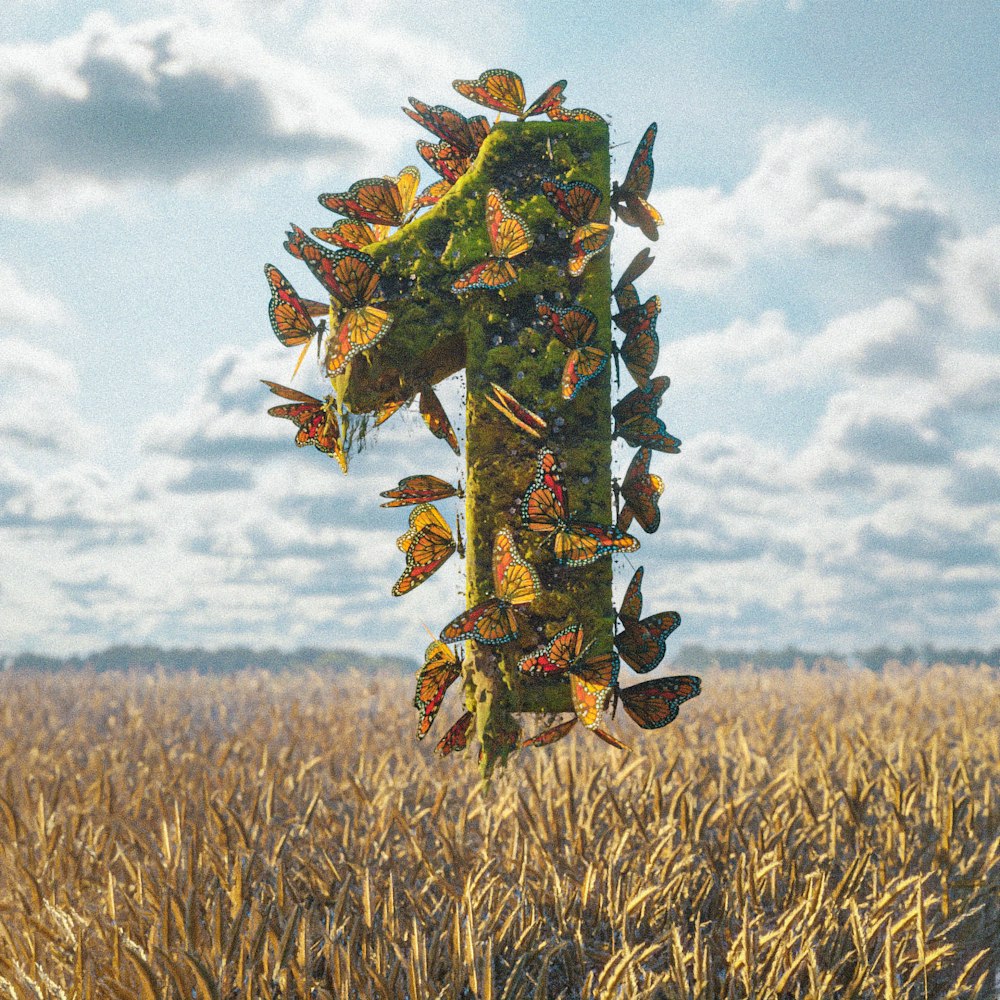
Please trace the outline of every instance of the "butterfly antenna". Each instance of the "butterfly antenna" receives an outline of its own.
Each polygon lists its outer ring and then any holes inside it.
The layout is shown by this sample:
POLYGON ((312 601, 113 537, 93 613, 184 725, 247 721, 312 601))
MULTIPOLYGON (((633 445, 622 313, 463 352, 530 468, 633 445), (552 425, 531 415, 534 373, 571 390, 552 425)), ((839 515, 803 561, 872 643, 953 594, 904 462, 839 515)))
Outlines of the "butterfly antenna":
POLYGON ((615 367, 615 381, 616 389, 620 389, 620 355, 619 348, 613 337, 612 340, 612 351, 615 367))
POLYGON ((461 514, 456 511, 456 546, 459 556, 464 559, 466 555, 463 536, 461 530, 461 514))
POLYGON ((430 629, 425 622, 421 623, 425 630, 431 638, 433 640, 437 640, 438 638, 430 629))

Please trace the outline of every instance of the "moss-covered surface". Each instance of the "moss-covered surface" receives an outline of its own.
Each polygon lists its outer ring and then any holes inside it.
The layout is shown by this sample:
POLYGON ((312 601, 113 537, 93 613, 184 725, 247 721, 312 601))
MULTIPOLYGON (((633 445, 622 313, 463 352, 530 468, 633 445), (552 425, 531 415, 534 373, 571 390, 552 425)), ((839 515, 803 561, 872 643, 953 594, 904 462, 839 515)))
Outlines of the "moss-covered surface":
POLYGON ((519 549, 537 569, 543 589, 534 604, 519 609, 520 631, 517 640, 494 649, 470 644, 465 680, 466 704, 476 713, 484 776, 516 746, 519 727, 514 713, 573 711, 567 679, 525 680, 517 673, 517 659, 569 624, 582 624, 593 652, 609 651, 614 640, 610 558, 576 569, 557 564, 548 539, 522 527, 520 501, 534 476, 538 449, 546 445, 557 455, 565 474, 572 517, 608 524, 611 520, 610 364, 571 401, 562 399, 560 383, 567 350, 539 321, 536 304, 542 300, 564 307, 573 302, 591 309, 599 319, 598 345, 611 352, 609 253, 591 259, 583 275, 573 279, 567 272, 572 227, 551 205, 539 187, 543 178, 589 181, 603 192, 603 222, 609 215, 610 162, 607 127, 602 123, 502 123, 493 128, 474 166, 432 210, 369 251, 383 270, 382 284, 394 325, 389 337, 353 366, 345 401, 354 412, 371 411, 389 399, 404 398, 464 367, 467 381, 467 598, 470 607, 495 593, 491 559, 496 531, 511 528, 519 549), (497 187, 511 210, 523 217, 534 237, 533 248, 512 260, 518 271, 518 283, 499 292, 477 290, 456 297, 449 288, 459 272, 491 254, 485 219, 486 193, 497 187), (542 443, 518 429, 485 400, 492 381, 549 422, 547 435, 542 443))

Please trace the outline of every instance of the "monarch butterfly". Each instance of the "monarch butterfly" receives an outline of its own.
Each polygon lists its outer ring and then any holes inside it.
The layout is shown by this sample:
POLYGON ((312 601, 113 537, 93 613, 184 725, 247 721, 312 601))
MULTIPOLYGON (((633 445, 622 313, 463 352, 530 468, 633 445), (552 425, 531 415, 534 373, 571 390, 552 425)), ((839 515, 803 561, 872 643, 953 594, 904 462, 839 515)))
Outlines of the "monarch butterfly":
POLYGON ((430 143, 422 140, 417 142, 417 149, 421 156, 435 172, 452 183, 468 171, 470 160, 467 154, 457 147, 445 140, 435 143, 430 143))
POLYGON ((312 444, 320 451, 335 458, 345 474, 348 470, 347 458, 341 443, 339 422, 334 411, 335 399, 329 395, 322 401, 312 396, 267 380, 261 380, 274 394, 294 402, 269 408, 268 415, 292 420, 298 428, 295 439, 296 446, 302 447, 312 444))
POLYGON ((565 628, 554 635, 546 645, 523 657, 518 662, 518 669, 524 673, 542 675, 562 673, 573 667, 583 654, 583 626, 576 625, 565 628))
POLYGON ((468 745, 475 716, 470 712, 466 711, 451 727, 445 735, 437 744, 435 748, 435 753, 443 757, 453 752, 465 750, 468 745))
POLYGON ((298 227, 293 225, 285 245, 290 254, 303 260, 344 312, 337 330, 328 337, 325 363, 327 376, 335 377, 343 372, 350 360, 360 352, 369 349, 386 335, 393 320, 385 310, 369 304, 376 293, 381 276, 373 258, 363 252, 348 248, 332 251, 319 245, 298 227))
POLYGON ((595 256, 610 246, 614 233, 614 228, 604 223, 592 222, 578 228, 571 238, 571 255, 566 268, 573 278, 582 274, 588 262, 595 256))
MULTIPOLYGON (((523 673, 546 675, 568 672, 570 676, 571 694, 577 719, 612 745, 627 749, 617 739, 598 727, 599 718, 617 681, 619 670, 619 661, 616 652, 600 654, 584 659, 583 630, 581 626, 571 626, 560 631, 544 646, 519 660, 518 667, 523 673)), ((567 733, 572 726, 566 726, 567 733)), ((544 742, 554 742, 545 738, 544 742)))
POLYGON ((509 286, 517 280, 517 273, 509 259, 526 252, 532 246, 533 237, 522 219, 510 211, 496 189, 492 189, 487 193, 486 208, 486 218, 492 255, 463 272, 453 283, 451 287, 453 293, 482 289, 498 290, 509 286))
POLYGON ((660 515, 658 501, 664 490, 664 482, 659 476, 650 473, 651 452, 650 448, 641 448, 634 456, 627 470, 620 489, 621 495, 625 500, 616 523, 620 530, 627 531, 634 517, 646 533, 655 533, 660 525, 660 515))
MULTIPOLYGON (((648 247, 643 247, 634 257, 620 277, 613 290, 616 300, 619 292, 623 287, 634 283, 641 275, 645 273, 655 260, 652 256, 648 247)), ((618 308, 622 308, 620 302, 618 308)))
POLYGON ((670 382, 668 376, 659 376, 648 381, 647 387, 634 389, 619 401, 611 410, 616 422, 612 438, 620 437, 633 447, 649 447, 655 450, 671 453, 679 452, 681 441, 667 433, 664 423, 656 414, 660 401, 670 382))
POLYGON ((624 688, 617 688, 616 693, 629 716, 643 729, 657 729, 667 725, 677 717, 680 704, 699 695, 701 690, 700 677, 692 675, 681 675, 654 679, 624 688))
POLYGON ((562 95, 567 83, 564 79, 558 81, 546 89, 541 96, 525 110, 525 93, 521 77, 512 71, 504 69, 490 69, 485 71, 475 80, 455 80, 452 85, 456 91, 473 102, 489 108, 514 115, 520 120, 543 113, 562 104, 564 99, 562 95))
POLYGON ((615 294, 620 311, 612 317, 616 325, 627 333, 621 345, 616 349, 639 388, 646 389, 658 359, 659 343, 655 324, 661 308, 659 296, 654 296, 641 305, 633 285, 627 284, 615 294))
POLYGON ((522 523, 530 530, 544 534, 551 538, 556 558, 561 564, 576 567, 588 565, 603 556, 618 552, 631 552, 639 549, 639 541, 614 527, 569 520, 567 513, 568 496, 556 458, 552 451, 546 448, 539 452, 535 477, 522 498, 521 511, 522 523))
POLYGON ((584 108, 566 109, 561 106, 557 106, 547 110, 546 113, 550 120, 568 122, 607 122, 602 116, 591 110, 584 108))
POLYGON ((516 426, 539 440, 542 436, 541 432, 547 429, 547 422, 541 417, 525 407, 510 393, 495 383, 491 383, 493 395, 486 395, 487 401, 516 426))
POLYGON ((588 309, 578 306, 559 308, 542 302, 537 305, 537 312, 548 324, 556 336, 569 352, 564 368, 561 384, 562 398, 569 400, 573 399, 581 387, 596 378, 605 368, 608 358, 608 352, 592 343, 598 328, 597 316, 588 309))
POLYGON ((447 142, 461 151, 471 159, 475 158, 484 140, 490 131, 490 126, 485 116, 479 115, 468 118, 452 108, 442 105, 430 106, 410 96, 409 101, 413 108, 401 108, 410 118, 431 132, 438 138, 447 142))
POLYGON ((414 704, 419 714, 417 732, 417 739, 423 739, 430 729, 443 701, 444 696, 448 689, 461 673, 462 661, 451 648, 438 640, 434 640, 426 649, 423 664, 417 674, 414 704))
POLYGON ((576 227, 570 238, 572 251, 568 266, 570 275, 575 277, 582 273, 588 261, 608 246, 613 235, 613 228, 596 218, 600 210, 601 192, 596 186, 582 181, 564 182, 559 180, 547 179, 542 181, 541 187, 546 196, 562 215, 576 227))
POLYGON ((420 173, 416 167, 407 166, 395 177, 387 175, 381 178, 367 178, 354 182, 346 192, 321 194, 318 198, 321 205, 336 213, 367 222, 389 226, 401 226, 409 217, 420 180, 420 173))
POLYGON ((495 596, 463 612, 442 629, 439 637, 442 641, 451 642, 471 638, 486 645, 499 645, 510 641, 518 635, 518 623, 513 609, 518 606, 532 603, 541 589, 536 570, 518 553, 509 530, 501 529, 496 536, 493 549, 493 570, 495 582, 495 596))
MULTIPOLYGON (((326 326, 326 322, 315 323, 307 300, 303 300, 279 270, 271 264, 265 264, 265 270, 271 289, 269 316, 273 331, 280 342, 285 346, 305 345, 293 370, 292 377, 296 374, 314 336, 321 336, 326 326)), ((321 303, 313 303, 320 306, 324 314, 329 308, 321 303)))
POLYGON ((380 496, 388 498, 388 502, 381 504, 382 507, 390 508, 430 502, 454 496, 463 497, 464 493, 457 487, 435 476, 427 474, 407 476, 400 480, 396 488, 381 492, 380 496))
POLYGON ((455 454, 461 454, 457 436, 438 396, 430 386, 426 386, 420 391, 419 411, 426 425, 434 436, 447 442, 455 454))
POLYGON ((359 219, 345 218, 336 221, 332 226, 311 229, 312 234, 318 239, 349 249, 363 250, 367 247, 384 239, 388 233, 390 227, 383 225, 372 225, 359 219))
POLYGON ((453 183, 445 178, 441 178, 423 190, 414 200, 414 207, 418 209, 435 205, 452 187, 453 183))
POLYGON ((657 227, 663 223, 661 215, 648 201, 654 173, 653 150, 657 127, 653 122, 645 132, 632 158, 623 183, 619 186, 617 182, 613 182, 611 200, 616 216, 629 225, 638 226, 647 238, 654 241, 658 239, 657 227))
POLYGON ((541 183, 541 189, 547 198, 563 217, 577 227, 595 220, 599 212, 602 198, 600 190, 593 184, 582 181, 565 182, 557 179, 546 178, 541 183))
POLYGON ((397 539, 397 546, 405 555, 405 570, 392 588, 392 596, 401 596, 415 588, 441 567, 456 550, 456 544, 449 526, 435 507, 429 503, 421 503, 411 511, 408 530, 397 539))
POLYGON ((641 566, 635 573, 627 589, 619 615, 624 630, 615 636, 615 645, 624 660, 636 673, 647 673, 654 669, 662 660, 666 650, 666 639, 679 626, 681 619, 677 612, 661 612, 640 620, 642 606, 641 585, 643 570, 641 566))

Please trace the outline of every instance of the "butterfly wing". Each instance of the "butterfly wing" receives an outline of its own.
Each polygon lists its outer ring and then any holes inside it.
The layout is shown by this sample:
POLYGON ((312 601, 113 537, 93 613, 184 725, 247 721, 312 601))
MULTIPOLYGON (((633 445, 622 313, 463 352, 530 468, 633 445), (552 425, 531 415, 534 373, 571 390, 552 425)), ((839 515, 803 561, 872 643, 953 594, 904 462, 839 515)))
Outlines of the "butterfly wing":
POLYGON ((293 389, 262 379, 274 394, 295 401, 289 404, 272 407, 268 410, 269 415, 290 420, 298 427, 295 439, 296 446, 302 447, 313 445, 320 451, 335 458, 343 471, 347 473, 347 460, 341 444, 339 422, 333 408, 333 398, 329 397, 322 401, 293 389))
MULTIPOLYGON (((633 284, 641 275, 645 273, 655 260, 652 256, 648 247, 644 247, 635 255, 618 280, 613 291, 617 301, 617 297, 624 286, 633 284)), ((619 308, 623 308, 620 302, 618 302, 619 308)), ((636 296, 636 305, 639 300, 636 296)))
POLYGON ((368 246, 380 241, 388 234, 389 227, 382 225, 372 225, 357 219, 345 218, 336 221, 332 226, 319 228, 312 228, 311 232, 318 239, 349 249, 362 250, 368 246))
POLYGON ((266 264, 265 271, 271 290, 271 297, 269 305, 269 317, 274 332, 279 341, 286 346, 294 346, 308 343, 319 331, 306 306, 291 285, 278 269, 270 264, 266 264))
POLYGON ((517 273, 513 266, 505 259, 491 257, 474 265, 463 272, 456 278, 451 287, 452 292, 456 294, 463 292, 483 289, 490 290, 499 290, 515 283, 517 279, 517 273))
POLYGON ((643 199, 648 198, 651 190, 654 173, 653 150, 657 129, 656 123, 651 123, 648 127, 635 150, 624 180, 619 190, 624 196, 637 195, 643 199))
POLYGON ((639 621, 623 618, 623 631, 615 636, 615 645, 624 660, 636 673, 647 673, 654 669, 662 660, 666 651, 666 641, 670 634, 680 625, 681 619, 677 612, 670 611, 655 614, 639 621))
POLYGON ((639 388, 647 387, 658 359, 659 343, 655 327, 655 315, 651 321, 643 325, 633 332, 627 334, 619 350, 619 354, 639 388))
POLYGON ((542 191, 559 213, 576 227, 595 219, 600 207, 602 196, 600 191, 595 185, 581 181, 564 182, 558 179, 546 179, 541 182, 542 191))
POLYGON ((505 604, 514 605, 528 604, 534 601, 541 589, 539 578, 534 569, 517 550, 510 532, 506 529, 501 529, 496 535, 493 552, 493 567, 497 595, 505 604))
POLYGON ((463 96, 479 105, 520 117, 523 116, 526 98, 522 80, 519 75, 509 70, 497 68, 485 70, 476 80, 453 80, 453 88, 463 96))
POLYGON ((457 495, 458 491, 456 487, 437 477, 429 474, 421 474, 405 477, 400 480, 396 488, 382 492, 380 496, 388 498, 388 502, 381 504, 382 507, 397 507, 430 502, 457 495))
POLYGON ((431 387, 427 386, 420 393, 419 411, 428 428, 434 436, 447 442, 456 455, 461 453, 456 433, 437 395, 431 387))
POLYGON ((554 550, 556 558, 561 564, 573 567, 586 566, 607 555, 634 552, 641 546, 638 540, 615 527, 589 523, 571 521, 554 532, 554 550))
POLYGON ((418 209, 432 206, 436 204, 453 186, 452 182, 443 177, 423 190, 414 200, 414 207, 418 209))
POLYGON ((427 647, 423 664, 417 674, 414 704, 419 714, 417 732, 417 739, 423 739, 431 727, 447 690, 460 675, 463 663, 451 648, 437 639, 427 647))
POLYGON ((583 645, 583 627, 578 625, 568 627, 560 631, 544 646, 539 648, 533 653, 523 657, 518 662, 518 669, 527 674, 546 675, 564 672, 570 668, 580 656, 583 645))
POLYGON ((435 144, 424 141, 418 141, 416 145, 419 153, 432 169, 446 179, 453 183, 468 170, 470 163, 468 155, 445 139, 435 144))
POLYGON ((546 447, 539 452, 535 477, 522 498, 521 511, 522 522, 529 530, 549 534, 564 526, 566 521, 566 491, 555 455, 546 447))
POLYGON ((614 186, 612 198, 618 217, 628 224, 639 227, 649 240, 658 240, 657 226, 662 224, 662 218, 659 213, 647 200, 651 189, 654 172, 653 157, 653 146, 656 135, 656 123, 652 123, 647 129, 639 143, 622 184, 614 186))
POLYGON ((640 414, 624 423, 620 421, 616 424, 613 437, 620 437, 633 447, 647 447, 666 453, 679 453, 681 441, 667 432, 664 422, 658 417, 647 414, 640 414))
POLYGON ((543 430, 547 430, 547 424, 545 420, 525 407, 510 393, 495 383, 491 383, 493 394, 485 396, 488 402, 516 426, 536 438, 541 439, 543 430))
POLYGON ((547 110, 547 115, 550 120, 568 122, 605 122, 606 120, 599 114, 589 109, 584 108, 566 109, 560 106, 558 106, 547 110))
POLYGON ((453 724, 445 735, 438 743, 435 748, 435 753, 443 757, 453 752, 465 750, 468 745, 475 717, 472 713, 467 711, 453 724))
MULTIPOLYGON (((660 516, 658 501, 664 490, 664 483, 660 477, 650 473, 651 452, 650 448, 641 448, 632 459, 622 484, 621 492, 631 513, 647 533, 653 533, 659 528, 660 516)), ((619 522, 618 526, 624 530, 625 526, 619 522)))
POLYGON ((568 735, 578 721, 577 716, 557 724, 532 737, 526 739, 521 743, 522 748, 549 746, 568 735))
POLYGON ((606 705, 612 689, 616 683, 619 670, 617 655, 613 651, 587 660, 588 665, 581 668, 574 668, 570 673, 571 696, 577 716, 584 725, 591 729, 595 728, 606 705))
POLYGON ((567 84, 567 80, 559 80, 551 85, 519 115, 520 120, 536 115, 546 113, 561 106, 564 100, 563 93, 567 84))
POLYGON ((392 596, 402 596, 423 582, 439 569, 457 549, 450 527, 433 505, 429 503, 422 503, 414 508, 410 515, 408 530, 396 542, 406 558, 405 570, 392 589, 392 596))
POLYGON ((509 210, 499 191, 494 188, 487 193, 486 214, 488 231, 494 257, 509 259, 526 252, 533 245, 533 238, 522 218, 509 210))
POLYGON ((625 710, 638 725, 645 729, 656 729, 665 726, 676 718, 681 704, 700 694, 701 686, 700 678, 692 675, 683 675, 655 679, 625 688, 620 688, 618 692, 625 710))
POLYGON ((319 198, 320 204, 332 211, 352 218, 381 225, 394 226, 402 225, 410 211, 419 183, 420 175, 416 167, 405 167, 396 177, 366 178, 358 181, 351 185, 347 192, 321 194, 319 198))
POLYGON ((468 118, 452 108, 442 105, 430 106, 412 97, 408 99, 413 108, 403 108, 404 112, 412 119, 433 133, 436 137, 449 143, 460 150, 468 157, 474 158, 490 129, 487 119, 480 115, 468 118))
POLYGON ((614 232, 614 228, 604 223, 590 222, 579 228, 571 238, 571 255, 567 265, 567 269, 570 275, 575 277, 582 274, 588 262, 595 256, 610 246, 614 232))
POLYGON ((644 567, 639 567, 635 572, 627 588, 622 600, 619 612, 619 616, 623 623, 627 620, 637 621, 641 615, 642 605, 641 585, 644 573, 644 567))
POLYGON ((605 368, 608 358, 608 353, 602 349, 594 346, 571 349, 566 361, 561 382, 561 394, 564 399, 572 400, 583 386, 597 377, 605 368))
POLYGON ((460 614, 441 630, 439 638, 446 642, 454 642, 466 640, 475 640, 486 645, 494 646, 508 642, 517 637, 518 627, 517 620, 509 604, 496 597, 492 597, 460 614))

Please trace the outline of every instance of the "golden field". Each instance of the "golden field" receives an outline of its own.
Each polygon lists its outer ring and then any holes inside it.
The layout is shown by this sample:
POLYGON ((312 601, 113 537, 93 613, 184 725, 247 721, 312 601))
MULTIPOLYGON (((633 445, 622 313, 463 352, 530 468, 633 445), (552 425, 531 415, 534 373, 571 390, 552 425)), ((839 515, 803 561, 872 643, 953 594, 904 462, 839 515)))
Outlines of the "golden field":
MULTIPOLYGON (((701 696, 682 707, 679 720, 659 732, 641 733, 620 713, 614 726, 635 748, 629 755, 613 750, 580 728, 552 749, 524 751, 484 795, 471 750, 442 761, 414 740, 411 680, 250 674, 222 678, 10 674, 0 677, 0 1000, 51 998, 458 998, 900 998, 993 997, 1000 961, 1000 678, 986 668, 896 668, 879 675, 845 669, 706 673, 701 696)), ((428 744, 461 710, 452 692, 428 744)))

